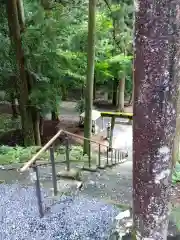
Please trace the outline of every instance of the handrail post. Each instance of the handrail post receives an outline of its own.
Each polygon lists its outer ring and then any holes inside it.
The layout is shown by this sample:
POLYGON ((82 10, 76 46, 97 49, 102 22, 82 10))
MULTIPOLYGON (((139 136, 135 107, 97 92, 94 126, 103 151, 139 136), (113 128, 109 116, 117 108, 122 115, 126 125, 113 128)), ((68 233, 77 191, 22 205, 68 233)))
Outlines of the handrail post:
MULTIPOLYGON (((52 146, 58 137, 63 133, 67 135, 67 136, 78 137, 76 138, 80 139, 84 140, 85 139, 89 141, 89 144, 93 143, 97 144, 101 144, 101 146, 106 147, 108 147, 108 151, 110 151, 110 147, 109 147, 106 145, 96 141, 80 136, 76 134, 74 134, 64 130, 59 130, 57 134, 49 140, 49 142, 42 147, 27 163, 26 162, 22 168, 20 168, 20 172, 25 172, 28 168, 32 167, 32 165, 38 158, 41 154, 50 148, 50 146, 52 146)), ((91 155, 90 153, 89 160, 89 167, 91 167, 91 155)), ((69 153, 68 154, 69 156, 69 153)), ((108 159, 107 160, 108 162, 108 159)), ((70 162, 69 163, 70 165, 70 162)), ((70 166, 69 167, 70 169, 70 166)))
POLYGON ((70 165, 69 152, 69 140, 67 135, 66 138, 66 142, 65 140, 66 144, 66 161, 67 171, 70 171, 70 165))
POLYGON ((107 167, 109 164, 109 147, 107 147, 107 152, 106 150, 107 158, 107 162, 106 160, 107 167))
POLYGON ((90 140, 88 140, 89 146, 90 151, 88 156, 89 168, 90 170, 91 166, 91 148, 90 144, 91 144, 90 140))
POLYGON ((98 167, 101 167, 101 145, 99 143, 99 147, 98 158, 98 167))
POLYGON ((39 175, 38 168, 36 164, 36 161, 32 166, 34 173, 35 171, 36 177, 35 184, 36 190, 36 194, 38 205, 39 213, 41 218, 44 216, 42 203, 41 192, 40 186, 39 175))
POLYGON ((123 155, 121 151, 120 153, 120 163, 122 161, 123 157, 123 155))
POLYGON ((113 165, 113 158, 114 150, 115 149, 111 148, 111 165, 113 165))
POLYGON ((55 164, 54 153, 54 149, 51 145, 49 152, 50 150, 50 159, 52 167, 52 179, 54 194, 54 196, 56 196, 58 191, 57 190, 57 182, 56 173, 55 164))

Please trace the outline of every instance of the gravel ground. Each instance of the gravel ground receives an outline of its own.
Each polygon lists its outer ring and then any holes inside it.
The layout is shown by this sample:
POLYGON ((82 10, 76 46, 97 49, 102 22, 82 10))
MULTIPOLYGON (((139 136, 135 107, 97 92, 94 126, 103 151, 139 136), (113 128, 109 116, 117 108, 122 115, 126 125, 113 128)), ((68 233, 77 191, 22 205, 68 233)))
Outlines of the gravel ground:
POLYGON ((40 219, 38 213, 36 199, 34 189, 33 187, 27 187, 16 184, 8 185, 0 184, 0 226, 1 224, 0 233, 0 239, 7 240, 16 240, 14 239, 23 240, 44 240, 42 239, 51 240, 59 240, 57 239, 66 240, 106 240, 108 235, 110 235, 113 228, 114 218, 120 211, 110 205, 104 204, 94 199, 79 197, 71 198, 73 197, 63 197, 59 203, 52 205, 52 202, 47 200, 48 192, 43 190, 43 199, 48 210, 44 218, 40 219))

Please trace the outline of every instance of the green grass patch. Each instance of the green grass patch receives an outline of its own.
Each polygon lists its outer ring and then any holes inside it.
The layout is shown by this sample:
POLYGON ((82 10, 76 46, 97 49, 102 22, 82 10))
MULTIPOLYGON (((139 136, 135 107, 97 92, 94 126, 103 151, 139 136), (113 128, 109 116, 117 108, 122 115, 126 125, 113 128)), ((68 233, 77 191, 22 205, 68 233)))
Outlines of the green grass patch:
MULTIPOLYGON (((24 163, 28 161, 39 151, 41 147, 37 146, 25 147, 18 146, 14 147, 6 146, 0 146, 0 165, 6 165, 16 163, 24 163)), ((75 162, 84 163, 88 162, 88 158, 87 156, 83 156, 83 149, 82 147, 72 146, 69 150, 69 158, 70 162, 75 162)), ((59 146, 55 151, 55 160, 58 161, 62 161, 62 162, 66 160, 66 148, 63 146, 59 146)), ((38 157, 38 160, 45 161, 49 161, 49 158, 50 154, 48 150, 44 152, 38 157)), ((91 161, 95 163, 97 155, 92 155, 92 159, 91 161)))
MULTIPOLYGON (((18 146, 14 147, 6 146, 0 146, 0 165, 5 165, 17 163, 24 163, 30 160, 30 159, 42 148, 38 146, 24 147, 18 146)), ((58 150, 54 152, 56 162, 57 161, 64 161, 65 159, 65 154, 58 149, 58 150)), ((44 161, 50 161, 50 154, 48 150, 47 150, 40 155, 37 160, 44 161)))
POLYGON ((1 146, 0 149, 0 165, 3 165, 15 163, 23 163, 29 160, 40 148, 35 146, 33 147, 28 147, 26 148, 18 146, 14 147, 6 146, 1 146))

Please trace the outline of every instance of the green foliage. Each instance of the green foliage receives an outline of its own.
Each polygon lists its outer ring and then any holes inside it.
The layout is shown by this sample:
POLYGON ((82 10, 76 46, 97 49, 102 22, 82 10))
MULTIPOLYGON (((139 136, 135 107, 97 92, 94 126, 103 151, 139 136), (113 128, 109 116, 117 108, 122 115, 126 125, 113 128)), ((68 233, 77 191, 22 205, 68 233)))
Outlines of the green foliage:
POLYGON ((18 147, 1 146, 0 147, 0 165, 10 164, 15 163, 22 163, 28 161, 39 149, 39 147, 31 147, 25 148, 17 146, 18 147))
MULTIPOLYGON (((53 1, 51 7, 43 7, 50 1, 24 0, 25 20, 25 30, 22 34, 22 40, 25 57, 26 68, 30 74, 32 82, 31 91, 29 97, 29 103, 34 106, 42 112, 52 111, 61 99, 63 89, 67 92, 77 88, 81 88, 85 86, 87 63, 87 47, 88 13, 88 1, 53 1)), ((101 86, 106 84, 110 86, 112 79, 126 74, 127 87, 126 92, 128 95, 131 91, 132 81, 131 58, 132 44, 132 26, 133 20, 132 16, 133 2, 127 1, 113 2, 109 9, 103 0, 98 3, 98 10, 96 16, 96 51, 95 66, 96 82, 101 86)), ((15 82, 17 77, 15 55, 9 37, 6 9, 3 5, 0 12, 0 88, 7 91, 9 95, 16 88, 15 82)))
POLYGON ((17 119, 12 119, 12 116, 9 114, 1 114, 0 117, 0 134, 5 133, 9 131, 15 130, 17 129, 21 129, 21 124, 19 116, 17 119))
POLYGON ((172 178, 172 182, 175 184, 180 182, 180 163, 177 162, 175 167, 173 171, 172 178))

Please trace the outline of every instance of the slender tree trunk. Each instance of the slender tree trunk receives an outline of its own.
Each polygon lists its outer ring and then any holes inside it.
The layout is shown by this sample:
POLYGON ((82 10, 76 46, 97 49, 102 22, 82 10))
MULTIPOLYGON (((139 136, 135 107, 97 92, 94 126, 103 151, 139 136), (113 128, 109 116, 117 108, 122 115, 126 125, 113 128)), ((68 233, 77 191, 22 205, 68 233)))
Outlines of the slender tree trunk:
POLYGON ((25 31, 24 30, 25 22, 24 9, 23 0, 17 0, 17 4, 18 18, 20 26, 21 32, 25 31))
POLYGON ((118 96, 117 111, 124 112, 124 99, 125 85, 125 77, 123 77, 119 82, 119 87, 118 96))
POLYGON ((62 100, 65 101, 67 100, 67 90, 65 85, 62 85, 61 89, 62 91, 62 100))
POLYGON ((118 84, 118 80, 116 77, 113 81, 113 89, 112 100, 112 104, 113 106, 117 106, 117 94, 118 84))
MULTIPOLYGON (((93 95, 94 75, 94 71, 95 51, 95 26, 96 6, 96 0, 89 0, 89 11, 88 30, 88 53, 87 72, 87 81, 86 86, 85 105, 85 112, 84 131, 84 137, 89 139, 91 138, 92 122, 92 115, 93 99, 93 95)), ((91 155, 91 146, 87 140, 84 140, 84 154, 91 155)))
POLYGON ((44 131, 43 132, 44 128, 44 120, 42 116, 40 114, 40 134, 41 138, 42 138, 44 131))
POLYGON ((180 73, 179 58, 180 60, 179 43, 179 35, 178 31, 180 26, 179 12, 180 6, 180 1, 163 0, 159 1, 149 0, 139 0, 139 9, 136 14, 135 61, 135 69, 134 80, 135 86, 133 133, 133 203, 134 225, 134 231, 136 239, 166 240, 169 215, 170 211, 170 184, 172 161, 172 157, 173 137, 175 133, 176 113, 175 109, 176 105, 178 80, 180 73))
POLYGON ((10 29, 12 36, 15 48, 17 64, 18 72, 18 76, 17 85, 19 92, 19 102, 21 119, 24 138, 24 142, 25 146, 34 145, 35 142, 33 130, 33 126, 32 117, 30 111, 28 111, 28 95, 29 95, 25 69, 24 56, 22 47, 20 31, 20 27, 18 19, 17 5, 17 1, 15 0, 11 0, 13 1, 7 1, 7 12, 10 29))
POLYGON ((180 148, 180 89, 178 89, 178 97, 176 111, 177 111, 176 124, 176 128, 174 141, 173 148, 173 167, 175 166, 177 161, 179 161, 180 155, 180 150, 179 152, 180 148))
POLYGON ((11 97, 11 101, 12 115, 13 119, 16 119, 18 116, 18 111, 16 103, 15 99, 16 100, 14 95, 12 92, 11 97))
POLYGON ((41 146, 41 141, 40 126, 40 115, 39 110, 38 110, 34 108, 33 121, 33 127, 34 131, 35 143, 37 146, 41 146))

